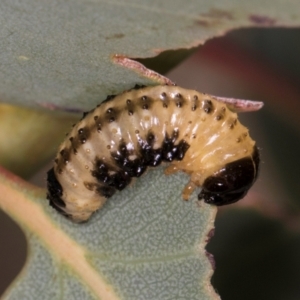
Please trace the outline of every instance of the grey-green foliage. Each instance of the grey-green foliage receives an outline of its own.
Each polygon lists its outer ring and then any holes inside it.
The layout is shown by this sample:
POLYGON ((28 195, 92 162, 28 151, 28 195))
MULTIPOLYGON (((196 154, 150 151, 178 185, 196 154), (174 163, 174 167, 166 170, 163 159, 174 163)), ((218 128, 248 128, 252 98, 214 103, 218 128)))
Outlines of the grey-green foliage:
MULTIPOLYGON (((75 224, 54 212, 45 201, 44 206, 46 211, 53 215, 54 222, 79 244, 85 247, 88 260, 113 288, 122 299, 138 300, 147 299, 169 300, 174 299, 219 299, 210 286, 210 277, 212 273, 212 267, 204 249, 209 231, 212 229, 215 212, 215 208, 198 201, 195 192, 189 201, 183 201, 181 197, 182 189, 189 177, 181 172, 171 176, 163 175, 163 166, 149 171, 130 187, 112 197, 101 210, 94 214, 90 221, 84 224, 75 224)), ((41 295, 44 300, 61 299, 93 299, 84 283, 80 284, 80 274, 76 274, 61 261, 54 258, 57 253, 52 253, 42 245, 38 238, 31 234, 28 235, 31 254, 27 266, 22 275, 3 300, 20 299, 40 299, 41 295)))
POLYGON ((29 255, 26 268, 23 273, 16 282, 13 288, 3 299, 27 300, 48 299, 75 299, 79 300, 88 299, 96 299, 87 288, 85 288, 77 277, 63 264, 59 264, 43 245, 40 240, 31 234, 28 235, 29 247, 29 255))
POLYGON ((71 1, 49 0, 3 0, 0 4, 0 79, 1 101, 25 105, 66 110, 85 110, 92 107, 108 95, 118 93, 130 88, 136 84, 157 84, 157 81, 115 64, 112 60, 113 55, 118 54, 134 58, 142 58, 154 56, 161 51, 196 46, 208 39, 234 28, 253 26, 294 26, 299 24, 299 0, 284 1, 280 0, 248 1, 233 0, 229 1, 193 0, 188 2, 180 0, 155 1, 139 0, 124 1, 76 0, 71 1))

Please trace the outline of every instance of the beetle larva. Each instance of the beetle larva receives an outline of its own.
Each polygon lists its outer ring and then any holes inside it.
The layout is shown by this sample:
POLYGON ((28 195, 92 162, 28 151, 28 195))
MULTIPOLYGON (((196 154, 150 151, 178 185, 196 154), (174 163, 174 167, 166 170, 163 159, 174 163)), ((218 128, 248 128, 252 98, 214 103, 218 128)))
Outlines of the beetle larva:
POLYGON ((78 223, 87 220, 93 212, 100 208, 117 190, 122 190, 131 182, 132 178, 141 176, 148 166, 153 167, 157 166, 162 162, 171 162, 164 173, 169 174, 178 171, 189 173, 190 179, 183 191, 183 197, 186 201, 196 187, 203 187, 197 198, 213 205, 222 205, 235 202, 244 197, 257 178, 259 163, 259 155, 255 143, 250 137, 247 129, 238 121, 237 114, 228 109, 227 105, 212 96, 174 86, 156 86, 131 89, 117 96, 110 97, 100 105, 85 115, 74 127, 60 147, 55 160, 55 166, 48 173, 48 198, 52 206, 78 223))

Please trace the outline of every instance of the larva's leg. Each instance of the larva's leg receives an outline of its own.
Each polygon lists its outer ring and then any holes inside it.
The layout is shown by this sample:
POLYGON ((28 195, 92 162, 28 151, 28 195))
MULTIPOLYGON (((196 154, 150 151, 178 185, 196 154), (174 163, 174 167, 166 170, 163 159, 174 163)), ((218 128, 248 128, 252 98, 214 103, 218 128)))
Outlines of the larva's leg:
POLYGON ((183 190, 182 195, 183 199, 186 201, 188 201, 190 197, 194 190, 195 190, 196 186, 193 182, 189 181, 188 183, 183 190))
POLYGON ((165 175, 171 175, 179 171, 179 170, 175 165, 171 164, 164 170, 165 175))

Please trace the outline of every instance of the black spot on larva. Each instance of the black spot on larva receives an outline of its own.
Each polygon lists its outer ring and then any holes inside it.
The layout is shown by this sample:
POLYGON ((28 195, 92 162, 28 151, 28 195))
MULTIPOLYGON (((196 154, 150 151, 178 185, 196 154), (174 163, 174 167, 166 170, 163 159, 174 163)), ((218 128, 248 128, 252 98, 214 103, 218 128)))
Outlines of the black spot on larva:
POLYGON ((212 112, 213 108, 213 104, 211 100, 204 100, 202 103, 202 107, 204 111, 204 112, 208 114, 212 112))
POLYGON ((161 92, 160 98, 162 102, 162 104, 164 108, 168 108, 170 101, 170 100, 165 92, 163 92, 162 94, 161 92))
POLYGON ((104 197, 106 198, 110 198, 116 191, 117 190, 113 187, 104 185, 102 186, 97 187, 96 191, 97 191, 99 195, 104 197))
POLYGON ((139 177, 143 174, 146 169, 147 166, 146 166, 142 157, 138 157, 134 159, 130 159, 130 157, 131 153, 127 150, 126 145, 125 143, 120 143, 118 150, 116 152, 112 152, 111 155, 118 166, 127 174, 131 177, 139 177))
POLYGON ((49 200, 49 205, 55 209, 56 211, 65 216, 69 217, 70 215, 65 212, 61 207, 57 206, 57 203, 56 205, 55 200, 51 200, 48 198, 50 201, 49 200))
POLYGON ((160 96, 160 97, 163 101, 167 96, 168 95, 164 92, 162 92, 160 96))
POLYGON ((166 135, 162 145, 162 156, 163 160, 171 162, 172 161, 176 158, 178 149, 178 145, 175 145, 175 143, 178 137, 178 130, 174 130, 171 136, 170 135, 169 137, 167 133, 166 135))
POLYGON ((101 102, 102 103, 97 106, 98 107, 104 103, 106 103, 112 100, 117 96, 115 95, 108 95, 106 99, 101 102))
POLYGON ((155 167, 159 165, 162 161, 162 149, 157 149, 147 148, 143 147, 141 151, 144 160, 146 165, 148 166, 155 167))
POLYGON ((110 123, 116 121, 118 118, 121 112, 119 109, 110 107, 106 111, 105 117, 106 121, 110 123))
POLYGON ((83 127, 78 130, 78 135, 76 139, 73 139, 72 146, 76 149, 79 145, 79 141, 82 144, 84 144, 90 136, 91 132, 89 128, 83 127))
POLYGON ((109 176, 108 172, 109 170, 107 164, 106 164, 100 159, 96 159, 95 163, 94 164, 95 167, 94 168, 91 172, 92 176, 96 178, 97 178, 98 181, 102 183, 107 183, 109 180, 109 176))
MULTIPOLYGON (((92 109, 92 110, 84 112, 83 113, 83 114, 80 120, 81 121, 87 117, 90 113, 94 111, 94 109, 92 109)), ((75 126, 74 124, 73 127, 75 126)))
POLYGON ((140 152, 143 159, 145 165, 154 167, 159 165, 163 160, 170 162, 174 160, 182 160, 186 152, 190 146, 186 141, 182 140, 175 144, 179 135, 178 130, 174 130, 171 136, 166 135, 161 148, 155 149, 153 147, 155 140, 155 135, 151 132, 149 132, 145 140, 141 139, 138 141, 140 146, 139 152, 140 152))
POLYGON ((94 170, 91 171, 92 176, 96 178, 98 182, 104 184, 100 186, 108 186, 120 190, 124 189, 130 182, 131 180, 130 175, 122 170, 109 166, 106 164, 100 159, 96 159, 95 166, 94 170))
POLYGON ((198 196, 199 200, 203 199, 207 203, 217 205, 219 206, 229 204, 237 201, 243 198, 246 194, 255 181, 257 177, 257 171, 259 163, 258 153, 256 153, 257 149, 254 149, 253 157, 246 157, 232 162, 227 164, 213 175, 205 179, 202 190, 198 196), (254 162, 254 157, 255 155, 256 162, 254 162))
POLYGON ((98 188, 98 185, 94 183, 87 182, 83 182, 84 185, 88 190, 93 191, 94 191, 97 186, 98 188))
POLYGON ((63 190, 61 185, 58 181, 55 174, 54 169, 55 168, 51 168, 47 173, 47 189, 48 187, 47 199, 49 200, 49 204, 53 207, 59 212, 65 215, 67 215, 65 211, 62 209, 66 206, 64 201, 61 198, 63 194, 63 190))
POLYGON ((83 143, 82 139, 86 139, 85 137, 80 135, 81 134, 77 134, 76 136, 69 139, 71 143, 71 149, 72 149, 74 154, 77 154, 77 150, 83 143))
POLYGON ((152 146, 155 140, 155 135, 151 132, 149 132, 146 137, 146 140, 148 144, 152 146))
POLYGON ((83 116, 82 119, 86 117, 87 114, 89 114, 89 110, 88 112, 83 112, 83 116))
POLYGON ((79 139, 78 137, 74 139, 73 135, 72 137, 69 138, 69 140, 71 143, 71 149, 72 149, 74 154, 77 154, 77 146, 78 148, 80 144, 82 144, 79 139))
POLYGON ((231 129, 232 129, 236 126, 237 122, 237 119, 233 119, 231 118, 228 122, 230 130, 231 129))
POLYGON ((113 177, 111 178, 113 183, 111 185, 115 187, 118 190, 122 190, 131 182, 131 178, 129 174, 123 171, 121 171, 117 173, 111 176, 113 177))
POLYGON ((99 133, 102 129, 102 121, 100 117, 98 116, 94 116, 94 119, 95 123, 92 127, 90 131, 93 131, 94 129, 95 127, 96 129, 99 133))
POLYGON ((146 85, 142 85, 136 84, 133 88, 134 90, 138 90, 144 88, 145 86, 146 85))
POLYGON ((70 157, 71 155, 69 149, 65 148, 60 151, 61 158, 62 159, 58 161, 60 162, 64 162, 65 164, 69 162, 70 161, 70 157))
POLYGON ((177 150, 176 157, 174 157, 178 160, 182 160, 183 159, 186 152, 189 148, 190 146, 185 140, 181 140, 178 144, 177 146, 177 150))
POLYGON ((227 108, 223 107, 218 112, 215 118, 217 121, 224 119, 226 111, 226 109, 227 108))
POLYGON ((146 140, 140 139, 138 139, 139 147, 140 145, 139 152, 140 153, 143 160, 143 161, 146 166, 150 166, 154 167, 159 165, 162 161, 162 149, 153 149, 153 145, 155 141, 155 135, 151 132, 149 132, 146 137, 146 140))
POLYGON ((182 96, 180 93, 176 93, 178 94, 175 94, 175 100, 174 98, 176 106, 179 108, 183 107, 185 105, 186 101, 182 96))
POLYGON ((146 110, 151 108, 153 103, 153 99, 150 98, 145 95, 141 97, 140 102, 141 108, 146 110))
POLYGON ((197 95, 194 95, 191 102, 192 104, 191 110, 194 111, 199 107, 199 100, 197 95))
POLYGON ((126 108, 128 112, 128 115, 131 115, 129 116, 133 115, 135 108, 135 103, 129 99, 127 99, 126 102, 126 108))

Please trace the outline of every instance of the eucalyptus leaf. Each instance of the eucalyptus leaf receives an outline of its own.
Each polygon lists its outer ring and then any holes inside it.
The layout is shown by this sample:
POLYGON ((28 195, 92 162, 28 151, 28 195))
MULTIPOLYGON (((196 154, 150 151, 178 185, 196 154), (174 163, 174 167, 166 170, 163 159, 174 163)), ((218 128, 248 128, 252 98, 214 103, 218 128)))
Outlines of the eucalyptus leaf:
POLYGON ((204 248, 211 232, 216 212, 216 208, 198 201, 195 192, 189 201, 183 201, 181 197, 182 188, 189 178, 186 174, 180 173, 170 176, 163 175, 163 166, 154 169, 150 169, 147 174, 138 179, 134 184, 108 200, 104 207, 94 214, 90 220, 83 224, 76 224, 62 216, 49 206, 47 201, 41 198, 44 192, 25 192, 24 186, 11 184, 7 187, 7 178, 0 178, 4 184, 0 186, 0 201, 3 209, 17 220, 26 233, 29 245, 29 255, 27 263, 17 280, 9 289, 2 299, 40 299, 41 294, 44 300, 51 299, 128 299, 132 300, 153 299, 220 299, 209 283, 212 272, 212 266, 204 248), (7 200, 8 193, 15 200, 7 200))
POLYGON ((1 101, 34 107, 72 111, 91 109, 110 94, 117 94, 138 84, 151 85, 164 83, 164 78, 151 75, 135 66, 131 68, 114 59, 118 55, 129 58, 141 58, 152 57, 165 50, 194 47, 213 37, 221 35, 235 28, 254 26, 299 26, 300 5, 298 0, 284 1, 280 0, 248 1, 233 0, 229 1, 194 0, 186 2, 181 0, 153 1, 142 0, 120 1, 80 0, 51 0, 3 0, 0 4, 0 64, 0 97, 1 101))

